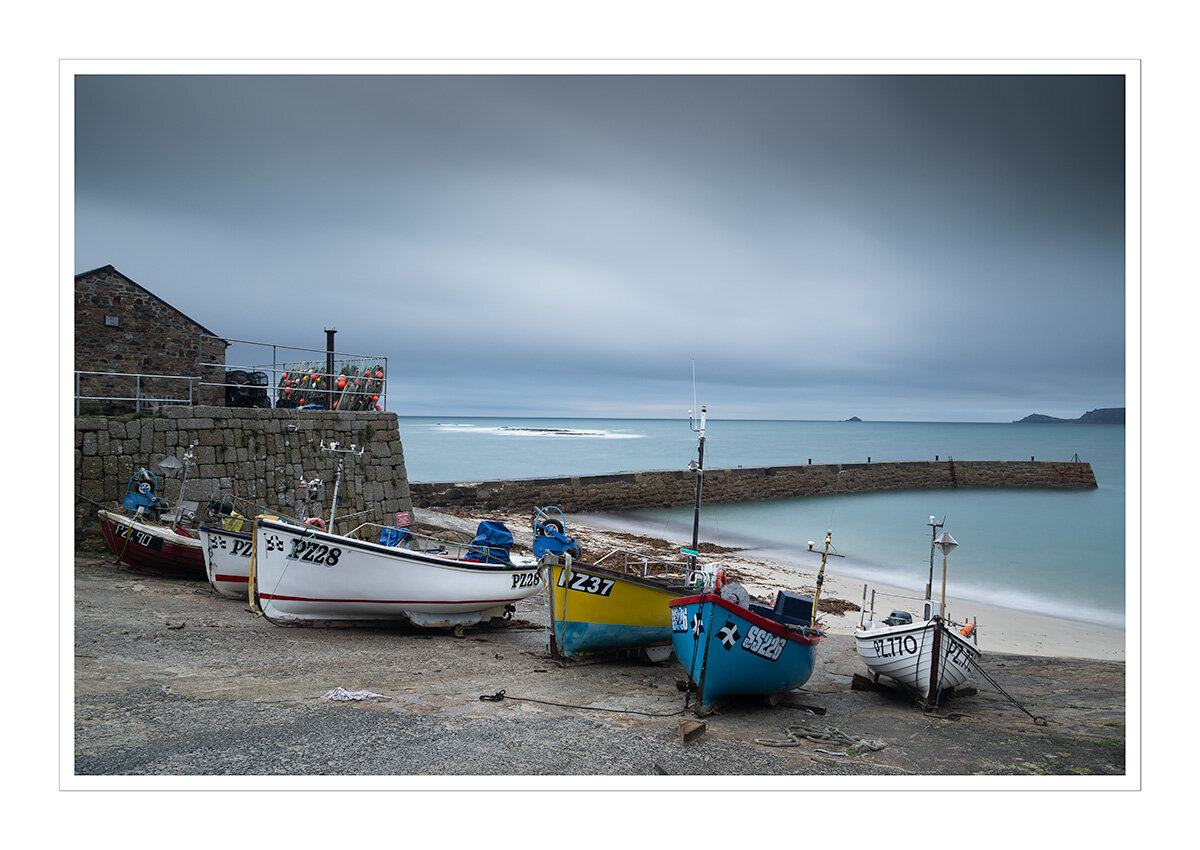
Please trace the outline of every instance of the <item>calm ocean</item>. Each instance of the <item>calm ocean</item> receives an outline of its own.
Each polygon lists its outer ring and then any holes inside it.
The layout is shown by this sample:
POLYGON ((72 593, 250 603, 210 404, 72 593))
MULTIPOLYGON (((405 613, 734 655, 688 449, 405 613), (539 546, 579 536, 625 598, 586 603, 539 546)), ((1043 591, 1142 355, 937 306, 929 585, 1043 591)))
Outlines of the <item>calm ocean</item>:
MULTIPOLYGON (((834 548, 846 558, 831 560, 829 568, 845 577, 870 579, 919 592, 929 576, 930 516, 935 515, 960 544, 948 561, 952 596, 1048 615, 1124 627, 1126 562, 1125 427, 1107 425, 709 420, 705 443, 705 468, 790 464, 920 460, 951 457, 966 460, 1081 460, 1091 463, 1099 485, 1097 490, 983 489, 904 491, 704 506, 701 515, 701 539, 750 548, 778 562, 813 569, 818 560, 806 551, 809 540, 821 543, 826 528, 832 528, 834 548)), ((685 420, 474 418, 399 417, 406 464, 410 481, 478 480, 684 468, 696 457, 697 439, 685 420)), ((602 523, 685 540, 691 538, 691 507, 596 517, 602 523)))

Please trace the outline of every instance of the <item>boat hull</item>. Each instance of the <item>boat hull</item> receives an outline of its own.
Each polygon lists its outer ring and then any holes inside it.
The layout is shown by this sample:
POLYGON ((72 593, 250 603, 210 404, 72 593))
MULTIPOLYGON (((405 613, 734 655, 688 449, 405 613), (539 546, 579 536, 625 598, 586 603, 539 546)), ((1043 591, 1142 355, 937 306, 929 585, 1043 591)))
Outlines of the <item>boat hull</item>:
POLYGON ((936 704, 942 692, 959 686, 966 681, 981 655, 979 649, 936 617, 929 621, 856 630, 855 636, 858 653, 873 675, 891 678, 913 693, 923 702, 936 704))
POLYGON ((561 563, 546 563, 546 591, 549 597, 553 653, 564 656, 578 658, 628 650, 671 646, 672 639, 669 601, 690 592, 681 586, 672 586, 670 582, 644 578, 589 564, 572 565, 569 569, 561 563))
POLYGON ((253 544, 253 537, 249 532, 234 531, 217 527, 201 526, 199 530, 207 577, 210 585, 216 593, 227 598, 249 600, 249 582, 253 544))
POLYGON ((759 615, 715 594, 680 597, 670 602, 673 647, 676 655, 697 690, 698 708, 704 712, 729 697, 778 694, 803 685, 812 676, 819 637, 815 634, 806 634, 759 615))
POLYGON ((505 614, 507 607, 541 590, 540 566, 534 561, 518 566, 463 561, 344 537, 261 516, 255 522, 251 591, 258 607, 270 621, 280 623, 312 623, 318 621, 409 621, 418 626, 443 627, 470 625, 505 614))
POLYGON ((148 523, 107 510, 99 510, 98 514, 104 539, 112 552, 119 556, 119 560, 132 568, 193 578, 205 578, 205 566, 201 542, 164 526, 148 523))

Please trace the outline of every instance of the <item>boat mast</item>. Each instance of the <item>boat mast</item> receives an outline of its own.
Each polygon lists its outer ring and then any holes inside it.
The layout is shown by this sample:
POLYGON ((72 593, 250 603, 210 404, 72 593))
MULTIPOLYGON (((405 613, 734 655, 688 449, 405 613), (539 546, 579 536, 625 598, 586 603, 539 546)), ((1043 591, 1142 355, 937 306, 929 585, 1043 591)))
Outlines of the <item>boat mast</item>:
POLYGON ((941 600, 939 614, 943 619, 945 616, 946 594, 947 560, 948 554, 958 545, 955 539, 947 532, 939 536, 936 541, 936 546, 941 549, 943 554, 942 589, 941 600))
POLYGON ((938 529, 942 528, 944 524, 944 517, 942 523, 937 523, 935 516, 930 516, 928 525, 931 527, 931 541, 929 578, 925 589, 926 593, 925 600, 930 602, 932 598, 932 586, 934 566, 934 551, 937 533, 938 529))
MULTIPOLYGON (((832 529, 828 529, 825 541, 825 546, 820 567, 816 581, 816 587, 812 602, 810 626, 815 626, 817 615, 817 609, 823 582, 823 578, 831 542, 832 529)), ((865 596, 865 585, 864 587, 864 598, 865 596)))
MULTIPOLYGON (((693 411, 689 411, 690 426, 692 431, 699 433, 698 454, 698 461, 689 462, 689 468, 696 473, 695 486, 695 503, 691 552, 698 552, 698 535, 702 490, 706 416, 706 407, 702 406, 700 409, 699 428, 695 428, 695 421, 692 417, 693 411)), ((696 563, 696 555, 689 555, 689 569, 694 571, 696 563)))
POLYGON ((337 441, 331 441, 327 447, 322 439, 320 446, 322 451, 334 453, 339 455, 329 519, 327 529, 332 534, 338 501, 338 494, 343 468, 344 455, 353 454, 362 457, 365 448, 358 448, 352 443, 349 449, 339 449, 337 441))

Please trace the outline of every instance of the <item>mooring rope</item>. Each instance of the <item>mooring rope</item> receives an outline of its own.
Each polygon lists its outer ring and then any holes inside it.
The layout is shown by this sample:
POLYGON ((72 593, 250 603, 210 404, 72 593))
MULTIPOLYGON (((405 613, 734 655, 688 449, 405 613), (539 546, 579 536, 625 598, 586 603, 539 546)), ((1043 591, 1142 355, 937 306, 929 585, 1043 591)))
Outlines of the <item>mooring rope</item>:
POLYGON ((876 751, 884 749, 887 745, 883 740, 870 740, 855 736, 831 726, 819 728, 800 725, 786 727, 787 738, 782 740, 755 739, 755 743, 767 746, 782 747, 799 746, 807 741, 819 743, 836 744, 859 751, 876 751))
POLYGON ((977 671, 1003 696, 1011 703, 1034 720, 1035 725, 1044 726, 1048 725, 1046 719, 1042 716, 1036 716, 1030 712, 1001 686, 996 682, 994 678, 979 666, 978 662, 974 662, 973 667, 977 671))
POLYGON ((530 702, 559 707, 579 709, 591 711, 599 711, 624 714, 635 714, 653 717, 669 717, 685 713, 687 708, 667 713, 654 713, 628 709, 620 709, 570 704, 548 701, 531 698, 508 695, 505 690, 503 689, 492 695, 481 695, 478 700, 492 702, 499 702, 506 699, 530 702))

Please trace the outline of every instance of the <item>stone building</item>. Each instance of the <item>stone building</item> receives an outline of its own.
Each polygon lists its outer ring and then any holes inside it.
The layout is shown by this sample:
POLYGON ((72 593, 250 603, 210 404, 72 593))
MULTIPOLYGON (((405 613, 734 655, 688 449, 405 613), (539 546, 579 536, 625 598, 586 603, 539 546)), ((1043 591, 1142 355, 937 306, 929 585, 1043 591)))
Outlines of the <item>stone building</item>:
POLYGON ((114 268, 108 265, 75 275, 75 356, 77 409, 79 413, 120 413, 163 403, 224 404, 225 349, 229 343, 114 268))

